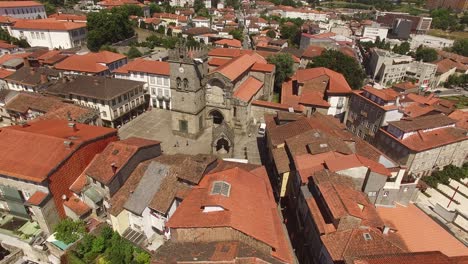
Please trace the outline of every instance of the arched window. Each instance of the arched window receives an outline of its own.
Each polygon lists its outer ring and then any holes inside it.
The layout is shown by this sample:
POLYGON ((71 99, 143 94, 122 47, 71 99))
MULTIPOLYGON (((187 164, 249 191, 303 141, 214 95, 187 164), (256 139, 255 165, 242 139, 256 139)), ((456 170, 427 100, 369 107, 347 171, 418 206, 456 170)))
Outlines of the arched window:
POLYGON ((179 77, 178 76, 176 80, 177 88, 181 88, 181 78, 179 77))
POLYGON ((183 81, 184 83, 184 89, 188 89, 188 79, 186 78, 185 77, 183 81))

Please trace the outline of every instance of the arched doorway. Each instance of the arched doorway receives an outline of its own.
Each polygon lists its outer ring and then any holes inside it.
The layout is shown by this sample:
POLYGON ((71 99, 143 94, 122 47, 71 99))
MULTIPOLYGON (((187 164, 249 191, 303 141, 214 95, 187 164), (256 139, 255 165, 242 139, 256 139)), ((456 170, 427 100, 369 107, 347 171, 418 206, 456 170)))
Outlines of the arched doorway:
POLYGON ((220 154, 224 154, 229 153, 230 149, 229 141, 222 137, 216 143, 216 152, 220 154))
POLYGON ((210 112, 210 117, 212 118, 213 124, 220 125, 224 121, 224 117, 221 112, 217 110, 214 110, 210 112))

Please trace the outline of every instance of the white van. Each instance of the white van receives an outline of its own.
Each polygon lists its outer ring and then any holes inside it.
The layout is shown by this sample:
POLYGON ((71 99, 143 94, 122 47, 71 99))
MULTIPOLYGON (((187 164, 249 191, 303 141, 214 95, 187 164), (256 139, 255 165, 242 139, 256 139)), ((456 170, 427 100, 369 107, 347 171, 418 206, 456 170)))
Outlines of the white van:
POLYGON ((265 134, 266 127, 266 123, 260 123, 260 127, 259 128, 258 133, 260 136, 264 136, 265 134))

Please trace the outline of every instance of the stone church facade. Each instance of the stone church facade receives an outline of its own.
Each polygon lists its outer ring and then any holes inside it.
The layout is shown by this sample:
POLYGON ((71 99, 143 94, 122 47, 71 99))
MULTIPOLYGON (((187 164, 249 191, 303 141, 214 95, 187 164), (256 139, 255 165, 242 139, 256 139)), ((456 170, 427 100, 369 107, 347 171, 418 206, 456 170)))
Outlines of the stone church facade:
POLYGON ((172 129, 175 134, 190 138, 197 138, 209 126, 217 127, 222 125, 223 128, 212 130, 215 132, 220 130, 219 135, 213 132, 213 153, 218 154, 227 154, 232 153, 234 135, 248 133, 249 126, 257 121, 252 117, 251 112, 252 101, 260 99, 269 101, 272 97, 275 71, 274 65, 268 64, 264 58, 257 54, 246 54, 233 58, 223 60, 223 64, 212 68, 213 62, 208 67, 209 59, 206 49, 190 49, 179 47, 169 52, 169 59, 171 80, 172 106, 172 129))

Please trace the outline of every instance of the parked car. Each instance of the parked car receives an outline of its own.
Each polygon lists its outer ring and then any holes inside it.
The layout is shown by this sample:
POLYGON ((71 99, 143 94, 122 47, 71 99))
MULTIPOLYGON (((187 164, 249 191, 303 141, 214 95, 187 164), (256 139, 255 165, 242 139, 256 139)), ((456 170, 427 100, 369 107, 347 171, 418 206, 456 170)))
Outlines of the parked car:
POLYGON ((259 128, 258 133, 260 136, 264 136, 265 134, 266 127, 266 123, 260 123, 260 127, 259 128))

